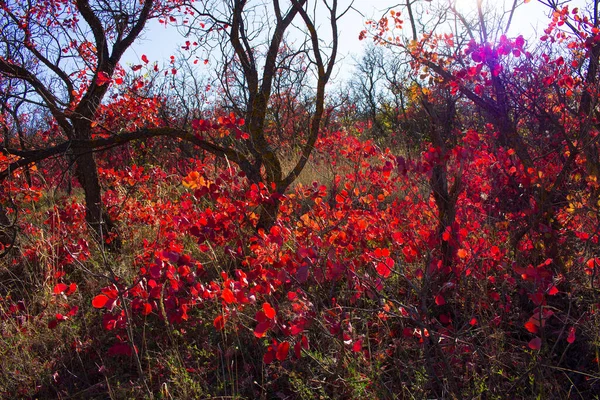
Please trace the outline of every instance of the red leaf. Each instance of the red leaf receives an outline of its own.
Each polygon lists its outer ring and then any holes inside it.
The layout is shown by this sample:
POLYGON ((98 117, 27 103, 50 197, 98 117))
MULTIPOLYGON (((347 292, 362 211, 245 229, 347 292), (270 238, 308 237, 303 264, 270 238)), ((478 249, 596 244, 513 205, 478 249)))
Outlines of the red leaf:
POLYGON ((575 341, 576 338, 575 333, 576 331, 574 327, 572 327, 569 329, 569 333, 567 338, 567 342, 571 344, 575 341))
POLYGON ((224 289, 221 295, 221 296, 226 303, 230 304, 236 301, 235 297, 233 293, 230 289, 226 288, 227 289, 224 289))
POLYGON ((303 332, 304 331, 304 327, 303 324, 292 324, 290 328, 290 334, 294 336, 299 334, 303 332))
POLYGON ((496 258, 499 257, 500 257, 501 253, 499 247, 497 246, 493 246, 490 248, 490 252, 492 256, 496 258))
POLYGON ((271 322, 269 321, 265 321, 258 324, 257 325, 254 331, 254 335, 258 338, 262 338, 270 327, 271 326, 271 322))
POLYGON ((384 278, 388 278, 390 275, 395 264, 394 260, 390 257, 386 257, 385 262, 379 262, 376 267, 377 272, 384 278))
POLYGON ((224 330, 225 320, 222 315, 218 315, 213 322, 214 327, 218 330, 224 330))
POLYGON ((149 269, 150 276, 155 279, 159 279, 161 276, 161 268, 157 264, 153 264, 149 269))
POLYGON ((135 71, 133 72, 140 70, 142 67, 142 65, 141 65, 137 64, 139 65, 134 65, 131 67, 132 71, 135 71))
POLYGON ((141 60, 145 63, 147 64, 149 62, 148 58, 145 54, 141 56, 141 60))
POLYGON ((360 352, 362 349, 362 340, 357 340, 353 345, 352 349, 354 353, 355 352, 360 352))
POLYGON ((552 296, 558 294, 559 292, 560 291, 556 288, 557 287, 553 285, 548 292, 548 294, 552 296))
POLYGON ((541 347, 541 339, 538 337, 537 337, 533 339, 528 343, 528 347, 533 350, 539 350, 541 347))
POLYGON ((289 350, 290 345, 289 342, 283 342, 278 345, 276 356, 277 360, 282 361, 284 361, 287 357, 289 350))
POLYGON ((75 315, 76 314, 78 310, 78 306, 73 306, 68 313, 67 316, 71 317, 75 315))
POLYGON ((274 319, 276 315, 276 311, 272 308, 270 304, 265 302, 262 307, 266 317, 270 319, 274 319))
POLYGON ((299 267, 296 272, 296 278, 299 282, 300 283, 304 283, 308 280, 309 272, 309 267, 306 265, 302 265, 304 266, 299 267))
POLYGON ((63 283, 59 283, 54 287, 53 292, 56 295, 58 295, 62 293, 66 290, 67 290, 67 285, 63 283))
POLYGON ((142 315, 145 315, 143 316, 149 315, 152 311, 152 305, 148 303, 144 303, 142 310, 142 315))
POLYGON ((296 358, 300 359, 301 357, 302 344, 299 340, 294 346, 294 353, 296 358))
POLYGON ((441 306, 445 304, 446 304, 444 297, 440 294, 439 294, 435 297, 435 301, 436 305, 441 306))
POLYGON ((538 326, 532 321, 530 320, 524 324, 525 327, 529 332, 534 333, 534 334, 538 332, 538 326))
POLYGON ((118 296, 118 291, 112 287, 107 287, 102 289, 101 290, 102 294, 106 295, 109 299, 116 299, 118 296))
POLYGON ((302 347, 303 348, 307 350, 309 349, 309 345, 307 337, 303 335, 301 339, 302 347))
POLYGON ((543 293, 537 292, 538 293, 530 294, 529 296, 533 303, 537 306, 542 305, 544 302, 545 301, 543 293))
POLYGON ((105 72, 101 71, 97 73, 96 83, 98 86, 102 86, 106 84, 111 82, 111 79, 105 72))
POLYGON ((274 361, 275 356, 275 352, 270 348, 268 352, 263 356, 263 361, 265 364, 269 364, 274 361))
POLYGON ((68 288, 68 289, 65 294, 67 295, 71 295, 72 294, 76 291, 77 287, 76 283, 71 283, 68 288))
POLYGON ((106 295, 102 294, 99 294, 101 295, 97 295, 92 301, 92 304, 94 308, 98 308, 98 309, 102 308, 106 305, 109 300, 109 299, 106 295))
POLYGON ((116 317, 112 315, 107 313, 108 314, 104 314, 103 318, 102 323, 103 328, 109 331, 115 329, 116 327, 117 322, 116 317))

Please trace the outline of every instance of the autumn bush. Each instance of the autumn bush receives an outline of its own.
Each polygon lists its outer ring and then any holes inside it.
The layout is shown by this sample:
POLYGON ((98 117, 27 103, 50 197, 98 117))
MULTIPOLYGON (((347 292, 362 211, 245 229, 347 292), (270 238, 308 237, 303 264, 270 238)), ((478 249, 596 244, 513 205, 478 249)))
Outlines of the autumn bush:
POLYGON ((245 23, 258 15, 241 0, 222 14, 208 2, 153 1, 129 2, 120 17, 98 2, 79 0, 74 3, 52 2, 55 19, 44 24, 42 3, 0 2, 4 25, 0 45, 10 57, 0 57, 0 122, 3 132, 0 153, 0 398, 228 398, 295 399, 490 398, 600 398, 599 229, 598 63, 600 59, 600 24, 598 16, 549 1, 550 21, 539 41, 531 41, 502 29, 503 15, 493 19, 478 1, 476 18, 470 21, 453 7, 434 13, 411 2, 367 23, 359 38, 375 42, 368 55, 350 94, 325 96, 336 58, 339 10, 335 1, 323 2, 333 38, 329 48, 319 36, 308 1, 294 0, 284 14, 275 0, 273 25, 245 23), (152 17, 199 35, 198 41, 186 40, 183 49, 196 66, 202 51, 221 49, 219 88, 213 90, 181 72, 174 55, 165 69, 142 55, 140 63, 123 68, 119 59, 152 17), (284 37, 287 29, 303 22, 307 41, 297 49, 284 37), (50 35, 81 34, 82 43, 43 42, 50 35), (80 31, 71 16, 81 16, 91 32, 80 31), (50 82, 66 88, 49 91, 50 82), (388 87, 379 93, 377 78, 388 87), (40 67, 38 76, 26 68, 40 67))
POLYGON ((274 196, 266 186, 252 184, 237 168, 190 160, 177 166, 137 166, 99 169, 107 208, 124 238, 122 253, 114 254, 85 235, 82 198, 67 196, 46 202, 40 188, 19 189, 20 205, 27 215, 20 219, 19 253, 11 252, 4 273, 2 302, 4 354, 2 391, 23 396, 111 396, 115 398, 154 395, 173 398, 218 396, 315 398, 416 397, 437 393, 445 397, 568 397, 574 390, 585 396, 598 392, 597 367, 596 261, 588 250, 594 239, 586 233, 593 214, 579 214, 575 196, 558 215, 566 228, 558 234, 566 266, 563 270, 543 255, 547 240, 543 231, 532 232, 516 249, 510 248, 510 226, 521 214, 511 215, 497 193, 514 172, 510 153, 492 149, 487 135, 468 130, 446 160, 465 182, 457 201, 456 223, 439 233, 436 204, 428 186, 432 165, 439 162, 431 148, 424 149, 422 160, 409 160, 342 132, 329 132, 318 142, 315 159, 327 160, 327 165, 343 165, 344 175, 336 175, 331 182, 299 184, 281 199, 279 220, 269 231, 255 231, 259 205, 274 196), (441 265, 441 243, 450 241, 456 250, 450 267, 441 265))

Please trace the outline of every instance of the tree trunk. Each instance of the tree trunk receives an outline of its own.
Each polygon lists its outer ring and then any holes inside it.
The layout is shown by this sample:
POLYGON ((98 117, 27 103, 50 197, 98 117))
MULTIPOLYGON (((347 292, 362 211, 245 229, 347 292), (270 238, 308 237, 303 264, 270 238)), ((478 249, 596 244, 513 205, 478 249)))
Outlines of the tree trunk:
POLYGON ((86 221, 96 238, 101 243, 106 244, 108 249, 112 251, 118 251, 121 247, 121 240, 112 221, 104 210, 101 195, 101 189, 98 176, 96 162, 92 151, 82 153, 76 156, 75 167, 75 174, 84 191, 86 211, 86 221))
POLYGON ((256 227, 257 231, 263 228, 267 233, 277 220, 279 209, 280 201, 272 198, 270 202, 264 203, 261 207, 259 216, 259 220, 256 227))
MULTIPOLYGON (((430 183, 436 205, 438 209, 438 234, 441 238, 445 231, 448 227, 452 228, 456 215, 456 203, 461 179, 457 177, 451 191, 448 190, 448 181, 446 169, 446 163, 434 166, 430 183)), ((442 265, 446 268, 453 266, 453 259, 455 250, 451 240, 442 240, 441 244, 442 260, 442 265)), ((453 231, 452 237, 456 236, 453 231)))
MULTIPOLYGON (((448 152, 447 147, 447 142, 453 135, 452 131, 455 117, 455 104, 453 99, 446 99, 445 103, 438 107, 424 100, 423 105, 430 117, 431 123, 431 138, 433 145, 441 151, 440 159, 437 165, 434 165, 430 181, 430 185, 436 205, 438 209, 438 234, 441 239, 447 227, 452 228, 456 217, 456 204, 461 187, 461 180, 460 176, 456 176, 453 185, 449 188, 446 156, 448 152)), ((454 240, 442 240, 441 244, 442 262, 444 269, 452 269, 458 280, 457 272, 453 267, 453 260, 455 251, 454 240)), ((455 238, 456 233, 452 231, 452 238, 455 238)))
POLYGON ((13 245, 16 238, 16 228, 13 223, 9 218, 4 207, 0 204, 0 244, 10 247, 13 245))

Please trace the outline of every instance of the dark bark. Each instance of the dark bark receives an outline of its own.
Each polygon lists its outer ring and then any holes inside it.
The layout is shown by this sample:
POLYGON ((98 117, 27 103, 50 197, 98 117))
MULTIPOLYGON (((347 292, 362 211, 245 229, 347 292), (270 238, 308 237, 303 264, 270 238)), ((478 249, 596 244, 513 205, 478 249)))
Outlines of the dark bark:
MULTIPOLYGON (((438 234, 440 238, 449 226, 451 229, 455 221, 456 213, 456 204, 461 188, 461 181, 460 176, 456 176, 453 185, 449 188, 446 157, 448 151, 447 147, 447 143, 453 135, 453 125, 455 117, 455 100, 450 98, 445 100, 445 104, 437 107, 427 101, 423 101, 423 105, 429 115, 431 123, 431 136, 432 144, 441 151, 440 160, 432 169, 432 175, 430 181, 430 185, 438 211, 438 234)), ((442 265, 446 268, 451 268, 453 264, 453 258, 456 250, 454 244, 454 232, 451 240, 441 240, 442 265)))
POLYGON ((269 202, 264 203, 261 207, 259 214, 259 220, 256 226, 256 230, 263 230, 266 232, 276 223, 279 210, 280 200, 275 198, 271 198, 269 202))
POLYGON ((11 222, 11 220, 8 215, 5 207, 0 204, 0 244, 2 245, 2 249, 0 249, 0 258, 7 254, 14 246, 17 238, 16 215, 11 222))
POLYGON ((97 239, 102 245, 107 244, 108 250, 117 251, 121 249, 121 240, 115 225, 104 209, 102 199, 102 192, 97 171, 97 167, 94 155, 91 151, 79 154, 75 160, 75 175, 84 192, 86 211, 86 221, 97 239))

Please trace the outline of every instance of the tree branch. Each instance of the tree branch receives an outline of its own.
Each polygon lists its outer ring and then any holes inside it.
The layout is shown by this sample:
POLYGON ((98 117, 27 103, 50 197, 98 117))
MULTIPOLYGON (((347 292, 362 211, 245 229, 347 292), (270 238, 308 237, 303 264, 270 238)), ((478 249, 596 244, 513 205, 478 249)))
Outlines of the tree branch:
POLYGON ((9 164, 0 174, 0 182, 6 179, 16 170, 50 158, 71 152, 76 155, 91 151, 102 151, 118 145, 123 145, 129 142, 157 137, 169 137, 175 139, 180 139, 189 142, 214 155, 225 158, 237 164, 246 172, 250 164, 245 156, 235 150, 208 142, 189 132, 181 129, 165 127, 133 131, 104 138, 87 140, 77 139, 69 140, 49 148, 33 150, 21 150, 13 149, 2 146, 0 149, 3 153, 20 157, 20 159, 9 164))
POLYGON ((0 58, 0 72, 8 76, 22 80, 30 84, 36 92, 44 101, 44 102, 57 122, 68 136, 72 133, 72 127, 65 115, 63 110, 61 110, 58 104, 58 99, 51 93, 49 89, 30 72, 22 66, 11 63, 3 58, 0 58))

